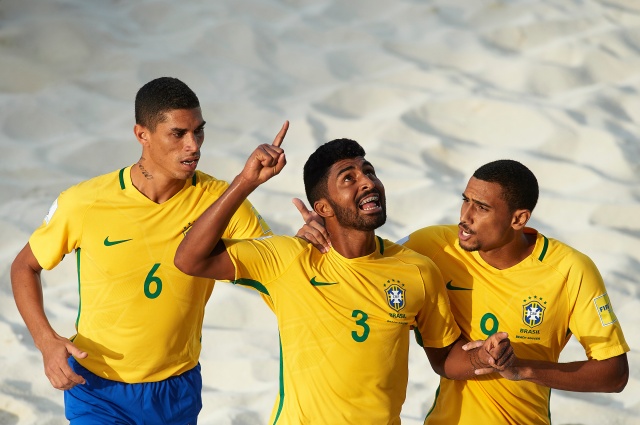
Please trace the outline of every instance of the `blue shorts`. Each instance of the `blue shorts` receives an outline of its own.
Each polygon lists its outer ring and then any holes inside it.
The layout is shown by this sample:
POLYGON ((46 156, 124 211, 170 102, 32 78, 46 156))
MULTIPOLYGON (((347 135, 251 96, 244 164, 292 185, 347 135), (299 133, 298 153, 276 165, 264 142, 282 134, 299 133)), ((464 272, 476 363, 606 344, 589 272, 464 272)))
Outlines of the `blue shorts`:
POLYGON ((111 425, 153 425, 157 424, 186 425, 196 425, 198 415, 202 407, 202 378, 199 364, 192 369, 178 376, 171 377, 163 381, 131 384, 104 379, 90 372, 78 363, 74 358, 70 356, 69 363, 74 372, 84 377, 86 383, 64 391, 65 415, 72 425, 98 424, 111 425))

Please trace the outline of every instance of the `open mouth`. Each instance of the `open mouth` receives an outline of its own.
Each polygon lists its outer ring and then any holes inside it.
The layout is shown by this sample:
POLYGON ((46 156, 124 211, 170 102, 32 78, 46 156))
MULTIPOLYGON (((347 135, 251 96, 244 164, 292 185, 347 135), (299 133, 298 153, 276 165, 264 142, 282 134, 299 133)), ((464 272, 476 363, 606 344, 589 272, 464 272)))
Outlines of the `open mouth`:
POLYGON ((459 230, 461 235, 465 237, 468 237, 476 233, 472 231, 466 227, 462 225, 459 225, 459 230))
POLYGON ((369 211, 377 209, 381 207, 379 196, 378 194, 373 194, 365 196, 358 204, 358 207, 364 211, 369 211))
POLYGON ((197 163, 199 159, 200 158, 196 158, 194 159, 193 159, 181 161, 182 164, 189 166, 191 166, 197 163))

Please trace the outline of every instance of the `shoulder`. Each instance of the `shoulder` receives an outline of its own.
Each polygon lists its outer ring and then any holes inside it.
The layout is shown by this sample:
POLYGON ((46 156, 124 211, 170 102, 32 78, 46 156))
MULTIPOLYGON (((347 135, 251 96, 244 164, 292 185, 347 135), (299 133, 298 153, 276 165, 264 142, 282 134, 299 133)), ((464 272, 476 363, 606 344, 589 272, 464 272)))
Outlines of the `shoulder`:
POLYGON ((123 169, 114 171, 110 173, 98 176, 88 179, 68 188, 59 194, 61 198, 68 199, 72 199, 76 202, 87 204, 102 196, 122 190, 121 178, 123 169))
POLYGON ((452 243, 458 238, 458 225, 436 225, 426 227, 415 231, 397 242, 406 247, 423 254, 431 256, 432 250, 452 243))
POLYGON ((198 170, 197 169, 194 178, 195 182, 195 186, 200 188, 205 191, 218 195, 222 194, 229 186, 228 182, 216 178, 208 174, 198 170))
POLYGON ((384 255, 395 259, 403 263, 412 265, 417 267, 423 271, 428 271, 439 270, 432 259, 419 252, 409 248, 403 245, 386 240, 384 240, 384 255))
POLYGON ((543 246, 538 257, 538 261, 556 269, 557 271, 566 276, 570 274, 575 275, 580 275, 586 273, 599 273, 596 265, 590 257, 577 249, 565 243, 553 238, 549 238, 538 232, 539 243, 543 246))

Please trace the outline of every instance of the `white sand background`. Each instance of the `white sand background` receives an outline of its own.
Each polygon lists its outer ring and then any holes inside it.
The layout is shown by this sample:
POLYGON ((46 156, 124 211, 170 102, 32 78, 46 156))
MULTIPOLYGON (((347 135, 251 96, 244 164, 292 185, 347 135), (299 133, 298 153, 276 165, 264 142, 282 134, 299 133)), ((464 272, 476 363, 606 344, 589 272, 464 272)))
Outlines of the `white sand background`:
MULTIPOLYGON (((636 0, 433 0, 349 0, 194 0, 168 1, 0 0, 0 401, 0 424, 65 424, 62 393, 52 388, 44 375, 41 357, 16 310, 10 289, 9 266, 60 191, 82 180, 132 164, 139 158, 140 149, 132 134, 134 94, 141 85, 158 76, 176 76, 198 93, 208 127, 200 169, 227 180, 232 179, 256 144, 270 141, 286 118, 292 122, 285 144, 289 163, 281 175, 253 193, 251 200, 278 233, 293 234, 302 222, 289 198, 303 196, 301 170, 305 159, 320 143, 345 136, 362 142, 387 189, 389 221, 377 234, 395 240, 424 225, 457 222, 460 197, 469 176, 481 163, 508 157, 524 162, 538 175, 542 195, 531 224, 550 237, 561 239, 592 257, 600 269, 631 348, 629 384, 621 394, 551 393, 553 424, 639 424, 640 405, 638 324, 640 313, 640 2, 636 0)), ((253 292, 219 283, 206 310, 201 361, 204 381, 202 424, 254 425, 266 423, 278 386, 278 339, 275 319, 253 292)), ((74 260, 69 256, 56 270, 43 273, 46 312, 59 334, 72 336, 78 301, 74 260)), ((438 379, 415 344, 411 346, 410 379, 402 423, 420 425, 433 399, 438 379)), ((573 340, 563 354, 562 360, 584 359, 582 348, 573 340)))

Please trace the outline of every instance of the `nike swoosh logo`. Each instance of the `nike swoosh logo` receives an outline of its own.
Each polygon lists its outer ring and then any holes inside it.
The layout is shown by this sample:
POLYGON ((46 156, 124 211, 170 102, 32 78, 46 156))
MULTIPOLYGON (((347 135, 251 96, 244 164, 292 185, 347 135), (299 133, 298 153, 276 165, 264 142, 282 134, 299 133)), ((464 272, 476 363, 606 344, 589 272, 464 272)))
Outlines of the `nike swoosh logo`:
POLYGON ((107 246, 111 246, 119 244, 133 240, 131 239, 117 240, 113 241, 109 241, 109 237, 107 236, 104 241, 104 245, 107 246))
POLYGON ((449 290, 472 290, 472 288, 467 288, 454 286, 450 283, 452 282, 451 280, 446 283, 446 288, 449 290))
POLYGON ((316 276, 314 276, 314 277, 310 279, 310 283, 314 286, 325 286, 334 285, 338 283, 336 282, 326 282, 316 281, 316 276))

